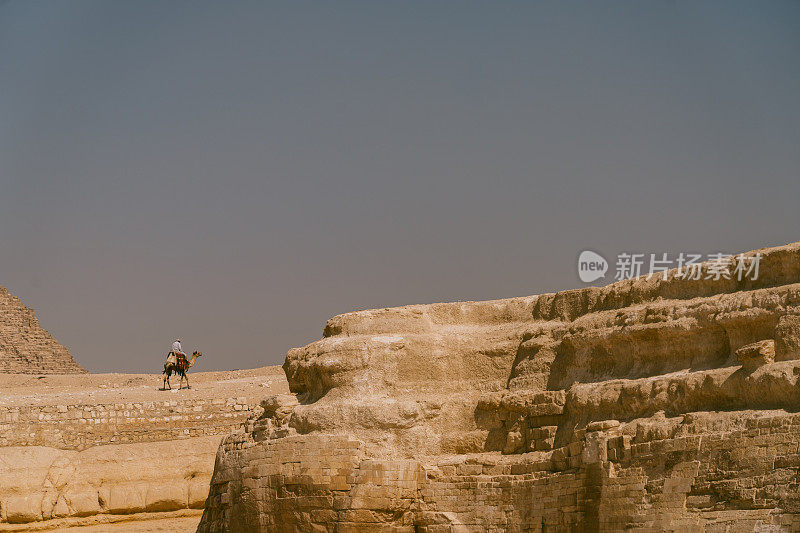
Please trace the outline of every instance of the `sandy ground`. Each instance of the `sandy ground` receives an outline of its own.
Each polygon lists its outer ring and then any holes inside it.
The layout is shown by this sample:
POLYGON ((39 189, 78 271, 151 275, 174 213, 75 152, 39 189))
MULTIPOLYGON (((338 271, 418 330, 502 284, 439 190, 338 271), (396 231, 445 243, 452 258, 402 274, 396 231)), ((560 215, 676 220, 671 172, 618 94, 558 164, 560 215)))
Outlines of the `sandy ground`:
POLYGON ((184 510, 171 513, 145 513, 123 516, 113 516, 91 517, 81 519, 57 520, 42 523, 24 524, 0 524, 0 532, 28 532, 39 531, 49 533, 63 531, 70 533, 140 533, 163 532, 186 533, 195 532, 202 516, 202 510, 184 510))
POLYGON ((157 519, 145 521, 125 522, 93 525, 89 526, 73 527, 64 529, 50 530, 53 531, 66 531, 70 533, 134 533, 167 532, 184 533, 195 532, 203 514, 198 514, 197 516, 191 517, 157 519))
POLYGON ((289 392, 282 368, 278 366, 269 366, 255 369, 211 372, 188 372, 191 389, 177 390, 179 377, 175 376, 171 379, 173 390, 162 391, 162 374, 119 374, 115 373, 99 374, 52 375, 0 374, 0 406, 52 405, 86 403, 118 403, 162 400, 166 398, 194 399, 236 397, 256 397, 289 392))

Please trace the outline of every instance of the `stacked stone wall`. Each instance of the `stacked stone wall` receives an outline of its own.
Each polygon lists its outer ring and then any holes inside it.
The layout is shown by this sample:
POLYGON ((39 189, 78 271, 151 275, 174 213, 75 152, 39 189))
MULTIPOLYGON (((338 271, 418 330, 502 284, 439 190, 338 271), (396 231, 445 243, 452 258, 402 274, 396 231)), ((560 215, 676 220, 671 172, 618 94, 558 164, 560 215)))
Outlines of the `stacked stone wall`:
POLYGON ((471 454, 438 459, 370 459, 362 442, 352 438, 320 435, 289 436, 254 444, 243 431, 224 440, 200 531, 301 531, 309 527, 319 531, 376 531, 436 533, 502 531, 800 531, 800 415, 783 412, 731 413, 740 429, 710 433, 691 416, 676 422, 676 436, 659 439, 644 433, 632 437, 611 420, 595 430, 575 432, 570 443, 549 452, 533 452, 511 455, 471 454))
POLYGON ((210 399, 170 399, 138 402, 7 407, 0 407, 0 447, 11 446, 47 446, 67 450, 81 450, 97 445, 161 441, 202 436, 227 434, 241 426, 257 405, 254 399, 243 397, 229 397, 210 399))

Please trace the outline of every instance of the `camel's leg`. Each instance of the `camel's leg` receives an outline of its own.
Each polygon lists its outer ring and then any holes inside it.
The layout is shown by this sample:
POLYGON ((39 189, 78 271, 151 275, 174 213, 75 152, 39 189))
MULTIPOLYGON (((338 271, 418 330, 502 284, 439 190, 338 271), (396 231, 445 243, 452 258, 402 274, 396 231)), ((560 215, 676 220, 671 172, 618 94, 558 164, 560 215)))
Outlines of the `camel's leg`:
POLYGON ((189 384, 188 375, 186 375, 187 390, 191 388, 189 384))

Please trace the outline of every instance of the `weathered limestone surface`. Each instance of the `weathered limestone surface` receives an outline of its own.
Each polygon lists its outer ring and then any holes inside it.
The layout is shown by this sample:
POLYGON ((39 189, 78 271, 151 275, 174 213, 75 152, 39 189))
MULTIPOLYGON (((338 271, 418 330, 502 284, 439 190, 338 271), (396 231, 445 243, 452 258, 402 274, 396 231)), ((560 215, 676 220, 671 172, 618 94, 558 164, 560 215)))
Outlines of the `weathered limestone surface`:
POLYGON ((224 372, 199 372, 191 375, 192 389, 160 391, 160 375, 85 374, 70 376, 39 376, 5 375, 0 386, 0 531, 28 531, 94 524, 98 531, 108 531, 103 524, 127 522, 131 531, 149 531, 147 524, 167 523, 165 531, 194 531, 206 498, 218 446, 223 436, 243 426, 265 393, 286 393, 287 387, 279 366, 259 369, 224 372))
POLYGON ((32 310, 24 305, 4 288, 0 286, 0 373, 53 374, 61 374, 84 373, 85 371, 72 357, 67 349, 56 341, 48 332, 41 327, 32 310))
POLYGON ((78 452, 37 446, 0 448, 0 499, 3 503, 0 512, 1 522, 22 523, 74 516, 88 516, 103 513, 163 512, 189 508, 202 508, 207 495, 210 465, 221 437, 199 437, 180 441, 100 446, 78 452))
POLYGON ((394 532, 575 531, 800 531, 800 242, 762 251, 759 279, 678 279, 672 271, 665 280, 656 276, 560 293, 485 302, 421 305, 344 314, 327 321, 322 340, 288 352, 284 368, 292 394, 266 398, 241 430, 225 438, 218 451, 210 494, 199 531, 390 531, 394 532))

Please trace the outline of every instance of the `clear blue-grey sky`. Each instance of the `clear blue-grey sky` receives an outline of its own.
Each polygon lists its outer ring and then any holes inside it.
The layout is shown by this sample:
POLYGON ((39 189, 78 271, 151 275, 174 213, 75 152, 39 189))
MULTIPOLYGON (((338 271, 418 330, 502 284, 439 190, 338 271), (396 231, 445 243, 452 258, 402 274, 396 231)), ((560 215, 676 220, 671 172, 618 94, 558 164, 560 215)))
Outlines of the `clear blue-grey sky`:
POLYGON ((286 350, 319 338, 327 317, 352 310, 427 302, 508 297, 579 287, 575 264, 579 251, 739 251, 800 240, 800 2, 643 2, 215 2, 11 1, 0 3, 0 282, 36 311, 42 323, 91 371, 158 371, 172 338, 181 336, 187 349, 203 349, 202 371, 282 363, 286 350))

